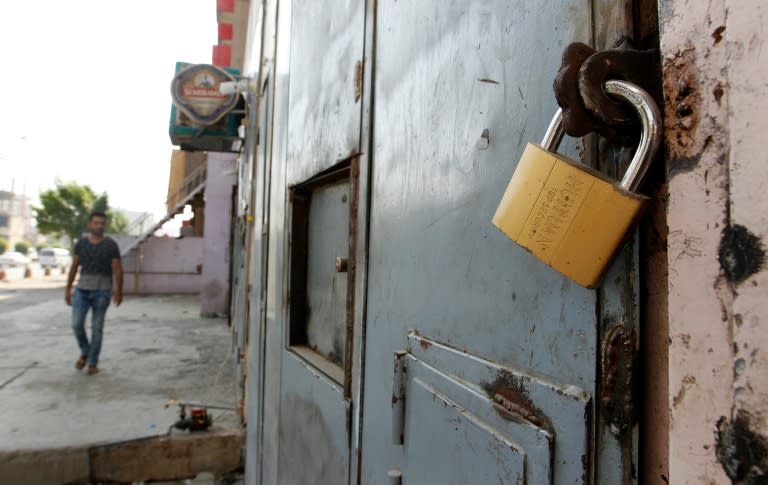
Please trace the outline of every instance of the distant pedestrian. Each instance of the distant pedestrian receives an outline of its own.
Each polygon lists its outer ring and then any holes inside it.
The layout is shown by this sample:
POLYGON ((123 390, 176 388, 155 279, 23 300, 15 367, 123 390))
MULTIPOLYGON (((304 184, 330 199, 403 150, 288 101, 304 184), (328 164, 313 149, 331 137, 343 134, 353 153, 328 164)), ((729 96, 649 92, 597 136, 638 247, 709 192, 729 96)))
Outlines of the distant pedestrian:
POLYGON ((105 315, 113 292, 113 276, 114 278, 114 302, 118 307, 122 301, 123 273, 118 246, 114 240, 104 235, 107 218, 103 212, 93 212, 89 217, 88 225, 89 235, 79 240, 76 244, 67 283, 65 298, 67 304, 72 306, 72 325, 76 339, 80 349, 80 356, 75 365, 76 369, 82 369, 87 365, 87 375, 98 374, 98 362, 101 349, 105 315), (89 308, 92 313, 91 338, 90 343, 85 330, 85 321, 89 308), (80 277, 73 294, 72 288, 79 267, 80 277))

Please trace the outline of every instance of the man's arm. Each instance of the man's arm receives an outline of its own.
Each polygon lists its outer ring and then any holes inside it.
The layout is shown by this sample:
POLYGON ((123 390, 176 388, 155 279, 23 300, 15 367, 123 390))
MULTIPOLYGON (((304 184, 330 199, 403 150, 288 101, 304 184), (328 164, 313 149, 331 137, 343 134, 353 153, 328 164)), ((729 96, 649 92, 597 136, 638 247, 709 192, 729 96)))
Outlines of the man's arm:
POLYGON ((65 295, 65 300, 68 306, 72 304, 72 287, 76 276, 78 271, 79 263, 79 256, 75 254, 72 258, 72 263, 68 275, 66 290, 65 295))
POLYGON ((114 303, 118 306, 122 303, 123 280, 123 270, 120 258, 116 258, 112 260, 113 273, 115 278, 115 282, 114 303))

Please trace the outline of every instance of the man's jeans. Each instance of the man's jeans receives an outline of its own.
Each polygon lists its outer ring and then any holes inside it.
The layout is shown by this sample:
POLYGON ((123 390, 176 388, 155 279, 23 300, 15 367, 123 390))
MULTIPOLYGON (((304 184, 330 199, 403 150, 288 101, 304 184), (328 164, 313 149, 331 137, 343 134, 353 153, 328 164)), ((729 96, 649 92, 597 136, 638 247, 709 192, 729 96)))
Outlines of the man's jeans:
POLYGON ((76 288, 73 295, 72 304, 72 325, 76 339, 80 348, 81 356, 87 357, 87 363, 89 367, 97 367, 99 356, 101 350, 103 330, 105 315, 110 303, 111 291, 87 290, 76 288), (91 340, 89 344, 85 329, 86 314, 90 308, 92 312, 91 340))

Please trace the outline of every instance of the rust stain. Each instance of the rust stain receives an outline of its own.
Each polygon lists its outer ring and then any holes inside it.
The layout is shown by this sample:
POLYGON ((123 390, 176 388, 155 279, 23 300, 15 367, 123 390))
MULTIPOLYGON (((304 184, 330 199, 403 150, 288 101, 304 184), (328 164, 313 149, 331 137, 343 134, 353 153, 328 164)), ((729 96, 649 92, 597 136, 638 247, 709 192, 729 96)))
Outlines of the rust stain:
POLYGON ((530 400, 524 387, 522 378, 501 370, 493 383, 485 385, 484 387, 494 405, 494 408, 503 419, 529 423, 542 429, 551 430, 551 424, 547 418, 530 400))
POLYGON ((712 36, 714 40, 713 45, 715 45, 721 42, 723 38, 723 33, 726 29, 726 27, 724 26, 719 26, 712 34, 712 36))
POLYGON ((425 340, 421 339, 420 341, 420 345, 422 349, 427 350, 433 345, 429 342, 425 340))
POLYGON ((359 60, 355 65, 354 86, 354 99, 356 104, 359 101, 362 95, 363 83, 363 68, 362 64, 359 60))
POLYGON ((695 48, 691 46, 679 52, 671 58, 665 59, 663 86, 664 96, 666 105, 665 116, 665 135, 668 154, 672 169, 690 169, 697 164, 701 149, 696 143, 695 133, 700 121, 701 99, 697 69, 695 48))
POLYGON ((500 388, 498 392, 493 397, 494 403, 498 405, 507 412, 526 421, 530 422, 539 427, 543 427, 538 415, 532 409, 530 402, 526 400, 519 394, 508 388, 500 388))
POLYGON ((673 399, 673 407, 677 407, 684 399, 686 395, 688 388, 697 383, 694 376, 686 375, 682 380, 682 384, 680 389, 677 394, 673 399))
POLYGON ((629 429, 636 420, 633 372, 635 365, 637 339, 634 331, 626 328, 622 325, 615 325, 609 330, 603 343, 602 358, 602 376, 599 403, 613 434, 617 436, 629 429))

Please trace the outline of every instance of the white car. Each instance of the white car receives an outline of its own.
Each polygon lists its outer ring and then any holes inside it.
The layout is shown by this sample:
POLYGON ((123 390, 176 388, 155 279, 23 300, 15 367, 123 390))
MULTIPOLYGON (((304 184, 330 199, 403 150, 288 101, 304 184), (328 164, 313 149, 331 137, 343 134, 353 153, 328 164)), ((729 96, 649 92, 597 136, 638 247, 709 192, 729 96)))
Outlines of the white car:
POLYGON ((27 265, 30 263, 30 259, 22 253, 14 251, 9 251, 0 255, 0 267, 22 267, 27 265))
POLYGON ((52 269, 69 267, 71 265, 72 259, 69 251, 62 248, 47 248, 39 250, 39 263, 42 268, 52 268, 52 269))

